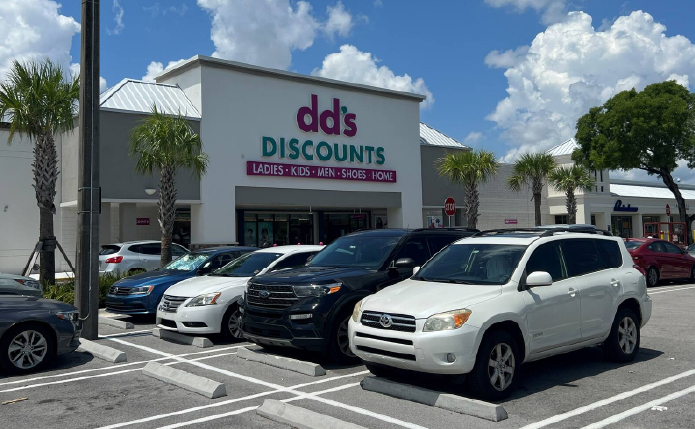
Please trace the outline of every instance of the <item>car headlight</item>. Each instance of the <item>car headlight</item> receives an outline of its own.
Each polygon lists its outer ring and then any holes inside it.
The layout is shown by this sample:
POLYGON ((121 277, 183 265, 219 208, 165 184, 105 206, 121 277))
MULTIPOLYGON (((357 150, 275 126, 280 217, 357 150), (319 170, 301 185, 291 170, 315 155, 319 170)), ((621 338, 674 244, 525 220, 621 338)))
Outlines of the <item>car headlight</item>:
POLYGON ((360 300, 360 301, 356 303, 354 309, 353 308, 352 319, 353 321, 358 322, 359 318, 359 314, 361 313, 362 304, 363 300, 360 300))
POLYGON ((338 292, 341 288, 342 284, 340 283, 332 283, 334 284, 319 285, 293 286, 294 293, 298 297, 319 297, 338 292))
POLYGON ((154 285, 146 285, 148 286, 133 287, 129 292, 129 294, 133 295, 144 294, 149 294, 154 289, 154 285))
POLYGON ((76 322, 78 320, 79 316, 79 312, 76 310, 70 310, 72 311, 67 311, 57 312, 56 315, 59 319, 63 320, 67 320, 72 322, 76 322))
POLYGON ((185 306, 188 307, 203 306, 216 304, 216 300, 221 296, 221 291, 216 293, 203 294, 195 297, 185 306))
POLYGON ((467 309, 462 309, 458 310, 455 310, 430 316, 426 321, 423 328, 423 332, 434 331, 451 330, 460 328, 469 318, 472 312, 467 309))

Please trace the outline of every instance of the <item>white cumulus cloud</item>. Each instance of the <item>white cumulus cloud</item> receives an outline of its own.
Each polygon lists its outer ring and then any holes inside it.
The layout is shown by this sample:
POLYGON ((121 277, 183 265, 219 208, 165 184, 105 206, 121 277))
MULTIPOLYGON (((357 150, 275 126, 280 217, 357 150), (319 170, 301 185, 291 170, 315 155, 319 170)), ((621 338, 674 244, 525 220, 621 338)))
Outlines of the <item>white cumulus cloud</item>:
POLYGON ((345 10, 343 3, 339 1, 335 6, 327 6, 328 18, 325 24, 324 29, 329 38, 333 38, 336 33, 342 37, 347 37, 349 34, 353 26, 353 22, 351 14, 345 10))
POLYGON ((321 67, 313 70, 312 75, 349 82, 363 84, 395 90, 421 94, 427 97, 421 104, 421 108, 429 108, 434 102, 434 98, 422 78, 414 79, 407 74, 397 75, 385 65, 377 66, 378 60, 370 53, 360 51, 354 46, 346 44, 340 47, 340 52, 330 54, 325 57, 321 67))
POLYGON ((340 2, 327 8, 328 17, 325 23, 314 15, 311 4, 307 1, 273 0, 197 0, 198 5, 212 16, 211 38, 215 46, 213 56, 272 68, 285 69, 291 67, 293 51, 303 51, 312 46, 318 34, 322 33, 331 38, 337 35, 343 37, 348 35, 354 23, 353 18, 340 2))
POLYGON ((163 64, 164 63, 152 61, 147 67, 147 73, 142 78, 143 81, 148 82, 155 82, 155 77, 161 74, 165 70, 169 69, 182 62, 186 60, 181 59, 176 61, 170 61, 165 68, 163 64))
POLYGON ((483 136, 482 132, 471 132, 465 137, 464 142, 466 143, 470 143, 472 144, 478 142, 483 136))
POLYGON ((112 30, 107 28, 107 32, 110 34, 119 35, 124 28, 123 18, 124 14, 124 8, 120 4, 118 0, 113 0, 113 4, 112 9, 114 16, 115 25, 112 30))
MULTIPOLYGON (((618 92, 635 88, 641 91, 647 84, 674 79, 687 87, 690 76, 695 76, 695 45, 681 35, 667 37, 665 26, 655 21, 648 13, 638 11, 619 17, 604 31, 596 31, 592 26, 592 18, 584 12, 571 12, 565 21, 552 25, 536 36, 525 54, 508 63, 513 65, 504 72, 508 82, 507 95, 487 118, 495 122, 503 137, 513 147, 504 159, 509 162, 521 153, 545 150, 573 136, 577 119, 592 107, 600 105, 618 92)), ((493 66, 505 64, 501 59, 487 63, 493 66)))
POLYGON ((60 65, 67 70, 72 59, 70 52, 73 35, 80 32, 80 25, 71 17, 59 14, 60 5, 53 0, 0 0, 0 80, 2 80, 11 66, 13 60, 24 61, 48 58, 60 65))
POLYGON ((532 9, 541 14, 542 20, 545 24, 550 24, 561 21, 566 16, 567 0, 485 0, 485 3, 496 8, 511 8, 519 13, 523 13, 528 9, 532 9))
POLYGON ((514 67, 523 60, 528 52, 529 46, 521 46, 515 49, 511 49, 504 51, 493 50, 485 57, 484 62, 487 65, 492 68, 509 68, 514 67))

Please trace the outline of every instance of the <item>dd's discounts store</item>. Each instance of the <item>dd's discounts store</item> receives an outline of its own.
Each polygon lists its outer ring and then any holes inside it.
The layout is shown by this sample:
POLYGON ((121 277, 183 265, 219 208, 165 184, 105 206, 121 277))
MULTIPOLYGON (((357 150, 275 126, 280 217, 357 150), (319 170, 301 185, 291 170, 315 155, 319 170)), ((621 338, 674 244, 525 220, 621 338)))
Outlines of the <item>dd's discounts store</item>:
POLYGON ((423 207, 420 146, 419 106, 423 96, 339 82, 199 56, 178 65, 158 78, 157 83, 179 86, 200 115, 200 134, 211 160, 207 174, 200 181, 199 203, 190 204, 191 244, 235 243, 262 246, 327 242, 358 229, 386 227, 423 227, 423 207))

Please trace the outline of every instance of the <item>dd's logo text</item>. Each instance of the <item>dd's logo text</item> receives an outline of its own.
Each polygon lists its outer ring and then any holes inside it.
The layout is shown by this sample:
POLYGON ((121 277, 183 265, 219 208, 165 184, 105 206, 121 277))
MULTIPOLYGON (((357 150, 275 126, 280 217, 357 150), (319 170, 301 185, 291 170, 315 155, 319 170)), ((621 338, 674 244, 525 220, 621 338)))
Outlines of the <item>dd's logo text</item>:
POLYGON ((324 110, 319 113, 318 98, 317 94, 311 94, 311 106, 304 106, 299 109, 296 117, 298 126, 302 131, 309 132, 318 132, 320 128, 326 135, 344 135, 348 137, 353 137, 357 134, 356 114, 352 113, 348 113, 347 106, 340 106, 340 100, 336 98, 332 98, 332 108, 324 110))

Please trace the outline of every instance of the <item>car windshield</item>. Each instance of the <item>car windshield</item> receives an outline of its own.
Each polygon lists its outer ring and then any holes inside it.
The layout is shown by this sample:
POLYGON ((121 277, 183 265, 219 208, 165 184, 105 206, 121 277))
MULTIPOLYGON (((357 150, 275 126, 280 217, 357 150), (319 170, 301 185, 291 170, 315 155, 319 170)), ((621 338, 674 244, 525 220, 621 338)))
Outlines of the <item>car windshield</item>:
POLYGON ((378 269, 382 265, 398 243, 401 237, 371 236, 358 235, 341 237, 329 245, 315 256, 309 264, 312 267, 355 267, 373 269, 378 269))
POLYGON ((441 251, 421 268, 413 279, 417 280, 448 283, 487 285, 501 285, 507 283, 515 269, 527 246, 496 244, 454 244, 441 251))
POLYGON ((643 244, 643 242, 635 241, 626 241, 625 244, 626 248, 629 250, 637 249, 639 246, 643 244))
POLYGON ((281 253, 263 252, 256 252, 254 253, 248 253, 234 260, 228 264, 210 274, 216 276, 241 277, 253 277, 283 255, 281 253))
POLYGON ((202 253, 188 253, 173 261, 164 267, 163 270, 167 270, 190 271, 199 268, 210 256, 210 254, 202 253))

